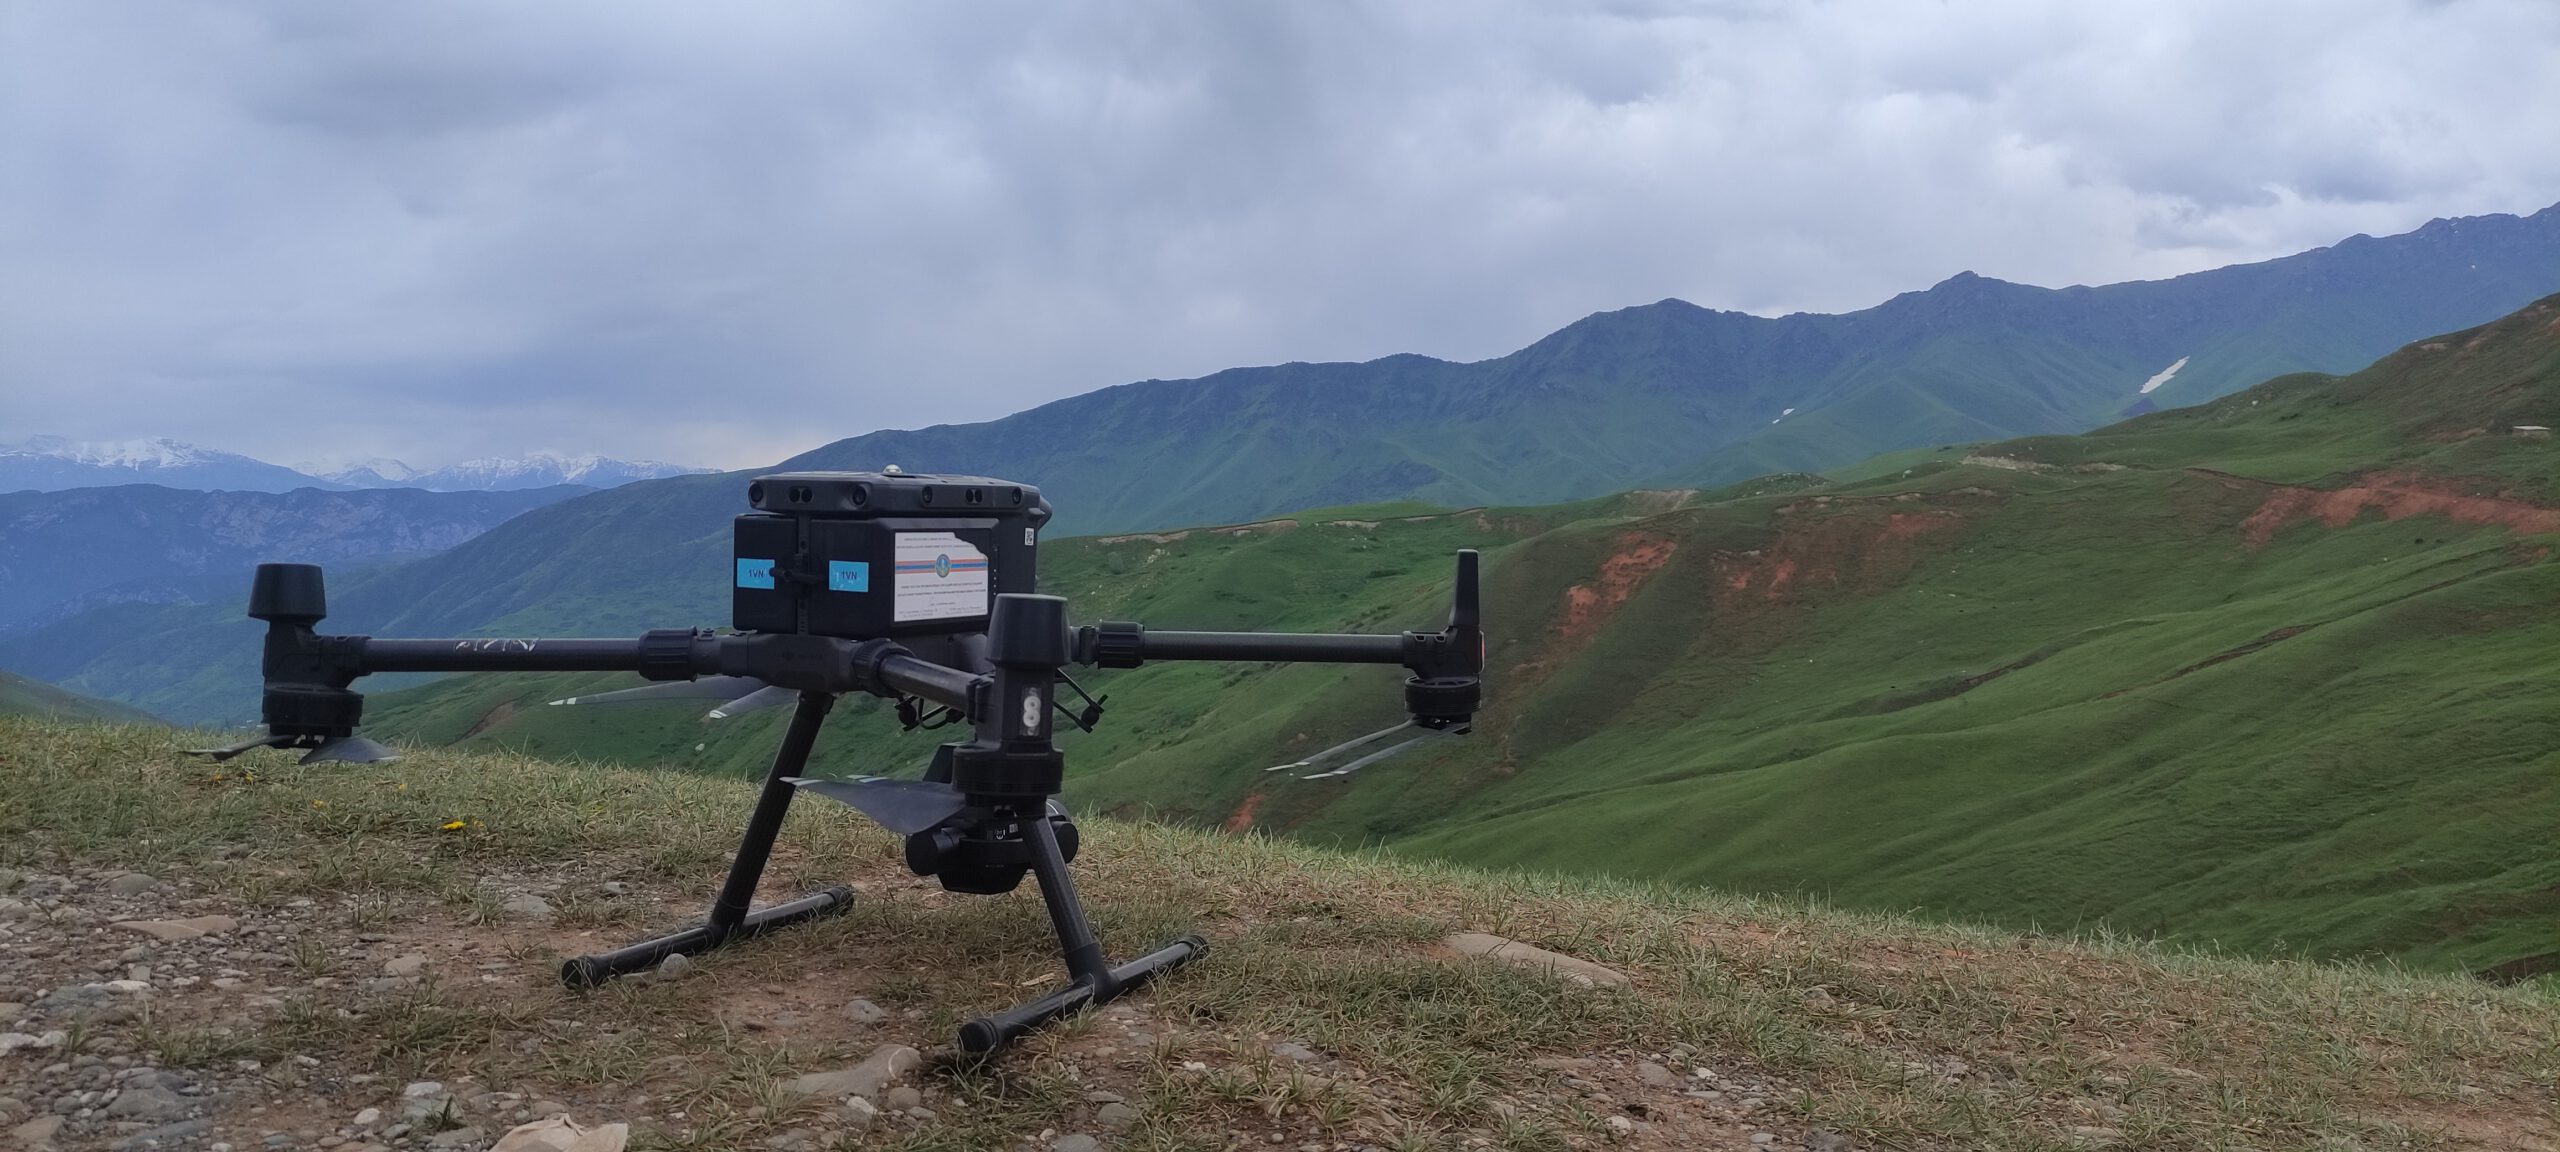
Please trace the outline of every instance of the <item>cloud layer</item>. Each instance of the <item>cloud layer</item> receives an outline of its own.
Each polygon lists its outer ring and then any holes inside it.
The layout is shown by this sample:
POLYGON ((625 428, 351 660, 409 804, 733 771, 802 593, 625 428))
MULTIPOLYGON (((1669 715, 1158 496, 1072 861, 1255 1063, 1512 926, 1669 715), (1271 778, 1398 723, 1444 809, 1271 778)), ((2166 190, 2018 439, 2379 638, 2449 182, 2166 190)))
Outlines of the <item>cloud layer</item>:
POLYGON ((1856 309, 1962 270, 2050 285, 2170 275, 2477 212, 2534 210, 2560 197, 2560 5, 2515 2, 2079 3, 1149 4, 92 5, 65 1, 0 7, 0 438, 172 436, 287 461, 382 453, 424 464, 544 447, 745 467, 875 427, 975 420, 1112 383, 1293 359, 1499 355, 1587 312, 1669 297, 1765 313, 1856 309))

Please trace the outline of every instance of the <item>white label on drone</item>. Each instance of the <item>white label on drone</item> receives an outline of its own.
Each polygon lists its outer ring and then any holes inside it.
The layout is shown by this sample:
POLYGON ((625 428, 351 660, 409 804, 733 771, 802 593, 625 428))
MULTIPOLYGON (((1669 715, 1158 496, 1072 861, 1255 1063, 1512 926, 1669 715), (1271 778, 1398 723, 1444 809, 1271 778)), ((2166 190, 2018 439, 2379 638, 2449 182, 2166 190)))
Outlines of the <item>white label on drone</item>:
POLYGON ((948 532, 897 532, 893 579, 893 622, 906 622, 983 616, 988 613, 991 575, 988 557, 969 543, 948 532))

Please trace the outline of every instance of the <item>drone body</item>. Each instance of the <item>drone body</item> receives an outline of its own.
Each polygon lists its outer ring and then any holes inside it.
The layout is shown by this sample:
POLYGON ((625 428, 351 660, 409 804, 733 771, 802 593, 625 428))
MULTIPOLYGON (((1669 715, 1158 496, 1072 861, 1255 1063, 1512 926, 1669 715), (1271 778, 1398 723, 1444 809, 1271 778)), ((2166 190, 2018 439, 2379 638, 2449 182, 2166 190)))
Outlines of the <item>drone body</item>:
MULTIPOLYGON (((266 738, 209 754, 228 757, 258 746, 312 748, 307 760, 383 760, 389 752, 355 735, 363 699, 349 686, 366 673, 398 671, 632 671, 659 684, 574 702, 690 696, 730 699, 714 716, 771 701, 797 704, 729 872, 705 922, 674 934, 564 963, 562 980, 578 988, 844 908, 854 896, 846 887, 753 911, 750 903, 791 800, 803 789, 849 804, 907 839, 908 865, 956 892, 1001 893, 1034 875, 1059 935, 1070 982, 1058 992, 962 1026, 962 1048, 986 1053, 1051 1019, 1107 1000, 1205 952, 1206 941, 1189 935, 1123 966, 1109 965, 1067 873, 1079 836, 1056 799, 1065 763, 1053 737, 1056 716, 1090 729, 1102 703, 1067 712, 1054 696, 1069 663, 1131 669, 1149 660, 1314 661, 1403 665, 1409 723, 1311 756, 1295 768, 1408 729, 1422 736, 1465 733, 1479 699, 1483 656, 1473 551, 1460 551, 1451 623, 1440 632, 1377 635, 1165 632, 1126 622, 1070 627, 1064 599, 1035 594, 1037 546, 1051 509, 1035 487, 978 477, 883 473, 784 473, 756 478, 734 529, 733 633, 663 629, 632 639, 391 640, 315 633, 326 606, 320 569, 307 565, 261 565, 252 588, 250 615, 269 623, 264 664, 266 738), (896 699, 909 728, 931 719, 970 723, 972 738, 942 745, 923 780, 804 778, 807 757, 833 701, 850 691, 896 699)), ((1400 743, 1318 776, 1339 776, 1413 746, 1400 743)))

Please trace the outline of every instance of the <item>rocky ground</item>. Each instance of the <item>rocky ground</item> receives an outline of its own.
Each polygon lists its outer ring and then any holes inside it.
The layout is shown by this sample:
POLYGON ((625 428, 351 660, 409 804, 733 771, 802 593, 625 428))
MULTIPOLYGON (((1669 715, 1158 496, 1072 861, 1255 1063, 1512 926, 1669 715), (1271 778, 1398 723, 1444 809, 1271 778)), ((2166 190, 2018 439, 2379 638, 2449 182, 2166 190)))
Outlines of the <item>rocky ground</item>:
POLYGON ((753 792, 741 782, 425 750, 391 766, 202 765, 165 732, 0 721, 0 1152, 305 1149, 567 1152, 510 1132, 558 1116, 641 1150, 1056 1152, 1269 1148, 1301 1152, 1621 1149, 2374 1152, 2560 1148, 2560 1005, 2545 988, 2498 988, 2456 976, 2200 956, 2119 941, 2037 937, 1674 889, 1501 875, 1157 825, 1088 821, 1075 871, 1105 942, 1121 957, 1193 932, 1212 941, 1208 956, 1113 1004, 1042 1030, 987 1061, 951 1049, 960 1022, 1057 986, 1056 944, 1036 894, 957 896, 905 871, 900 841, 837 806, 796 805, 759 899, 779 901, 840 883, 860 892, 845 912, 582 993, 561 987, 559 962, 693 923, 722 876, 753 792))
MULTIPOLYGON (((290 899, 262 909, 223 898, 191 878, 81 867, 59 873, 0 873, 0 1118, 22 1149, 427 1149, 478 1152, 513 1127, 554 1116, 633 1125, 639 1145, 694 1146, 707 1135, 688 1105, 703 1088, 693 1056, 660 1056, 632 1081, 610 1085, 418 1080, 349 1068, 316 1029, 311 1051, 224 1058, 227 1047, 262 1051, 318 1013, 349 1023, 408 1001, 535 1008, 557 1040, 530 1031, 491 1037, 534 1055, 550 1044, 647 1044, 646 1024, 581 1017, 593 1001, 557 987, 555 958, 620 934, 562 927, 557 909, 535 890, 566 885, 495 876, 485 898, 495 915, 359 931, 364 897, 290 899)), ((1360 1067, 1287 1037, 1251 1035, 1159 1019, 1142 994, 1108 1006, 1069 1028, 1040 1055, 1078 1088, 1058 1124, 1021 1132, 1018 1148, 1086 1152, 1120 1145, 1166 1079, 1212 1094, 1267 1101, 1248 1121, 1203 1136, 1223 1146, 1284 1146, 1307 1152, 1385 1149, 1405 1142, 1356 1114, 1401 1094, 1360 1067)), ((747 1144, 785 1152, 866 1142, 931 1141, 946 1111, 967 1111, 978 1093, 950 1082, 962 1061, 919 1008, 894 1009, 820 985, 721 987, 717 963, 674 958, 637 985, 689 983, 722 1025, 748 1036, 869 1053, 850 1064, 773 1077, 758 1103, 720 1117, 716 1140, 770 1128, 747 1144)), ((1573 1116, 1586 1132, 1561 1138, 1566 1146, 1786 1148, 1838 1152, 1859 1147, 1850 1137, 1789 1122, 1768 1105, 1787 1086, 1675 1044, 1657 1052, 1622 1049, 1534 1058, 1530 1090, 1485 1100, 1486 1129, 1452 1134, 1460 1147, 1507 1146, 1500 1124, 1529 1114, 1573 1116)), ((1625 981, 1613 970, 1490 936, 1457 937, 1450 955, 1496 950, 1575 989, 1625 981)), ((678 921, 684 897, 608 881, 598 895, 678 921)), ((883 883, 931 899, 921 884, 882 876, 883 883)), ((659 986, 641 1000, 673 997, 659 986)))

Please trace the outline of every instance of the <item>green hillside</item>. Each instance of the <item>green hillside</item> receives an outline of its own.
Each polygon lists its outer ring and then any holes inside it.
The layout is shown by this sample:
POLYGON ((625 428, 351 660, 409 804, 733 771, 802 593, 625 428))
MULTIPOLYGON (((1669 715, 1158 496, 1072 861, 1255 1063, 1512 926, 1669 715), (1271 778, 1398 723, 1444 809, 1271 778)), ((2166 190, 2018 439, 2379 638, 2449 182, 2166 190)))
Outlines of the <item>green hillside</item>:
MULTIPOLYGON (((1643 487, 1716 487, 1761 474, 1847 468, 1882 453, 2097 427, 2154 405, 2199 402, 2288 371, 2352 372, 2406 341, 2498 317, 2560 287, 2560 204, 2531 215, 2440 220, 2399 237, 2359 237, 2290 257, 2156 281, 2048 290, 1965 274, 1855 313, 1768 318, 1704 309, 1676 300, 1592 315, 1507 356, 1463 364, 1404 354, 1366 363, 1288 364, 1110 387, 994 420, 859 435, 782 462, 792 468, 940 471, 996 475, 1042 485, 1058 510, 1050 535, 1259 520, 1312 508, 1402 499, 1455 507, 1539 504, 1643 487), (2142 383, 2175 362, 2184 367, 2149 396, 2142 383)), ((724 621, 728 530, 746 476, 732 473, 638 483, 533 511, 447 552, 332 588, 333 626, 372 634, 595 634, 724 621)), ((223 607, 155 614, 116 607, 0 639, 0 666, 196 722, 245 720, 250 678, 223 607)))
POLYGON ((125 723, 154 721, 147 713, 122 704, 88 697, 12 673, 0 670, 0 716, 28 716, 67 720, 94 720, 125 723))
MULTIPOLYGON (((1076 803, 1483 863, 1681 880, 2056 928, 2093 924, 2265 951, 2388 955, 2427 965, 2538 970, 2560 959, 2560 577, 2556 442, 2512 431, 2560 408, 2560 298, 2487 327, 2416 344, 2349 378, 2285 377, 2204 407, 2145 416, 2092 434, 1913 456, 1859 480, 1784 479, 1698 494, 1644 493, 1579 505, 1392 517, 1333 512, 1243 528, 1055 541, 1046 549, 1044 586, 1074 598, 1078 619, 1133 617, 1172 627, 1398 628, 1437 618, 1451 549, 1487 548, 1492 698, 1477 735, 1337 783, 1287 783, 1259 769, 1394 719, 1393 674, 1374 669, 1165 665, 1094 678, 1113 700, 1101 732, 1070 743, 1076 803)), ((374 699, 381 733, 720 771, 753 771, 772 747, 778 714, 709 725, 683 705, 547 709, 540 702, 611 678, 459 679, 374 699)), ((921 762, 928 740, 895 737, 878 709, 856 709, 820 751, 832 769, 882 771, 921 762)))

